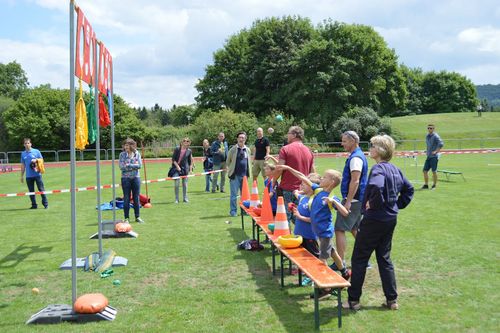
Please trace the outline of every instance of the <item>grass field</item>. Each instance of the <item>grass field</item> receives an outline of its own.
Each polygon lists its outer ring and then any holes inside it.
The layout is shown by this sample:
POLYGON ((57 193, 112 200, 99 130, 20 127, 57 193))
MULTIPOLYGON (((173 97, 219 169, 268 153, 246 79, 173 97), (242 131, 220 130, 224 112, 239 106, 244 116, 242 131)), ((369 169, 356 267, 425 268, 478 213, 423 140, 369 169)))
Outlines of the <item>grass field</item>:
MULTIPOLYGON (((160 183, 148 185, 154 208, 140 211, 147 224, 132 226, 140 234, 137 239, 104 239, 104 249, 112 249, 129 260, 129 266, 114 269, 115 275, 102 280, 97 273, 78 272, 78 294, 101 291, 119 311, 115 321, 80 325, 28 326, 24 324, 31 315, 51 303, 71 303, 71 272, 58 270, 58 266, 71 255, 70 236, 70 194, 49 195, 50 209, 28 210, 28 197, 0 198, 0 208, 2 239, 0 243, 0 332, 309 332, 313 330, 313 302, 308 298, 312 288, 296 286, 296 277, 286 277, 286 288, 281 291, 278 278, 271 275, 271 255, 269 247, 259 253, 236 251, 236 243, 251 237, 250 221, 247 216, 245 232, 241 230, 240 217, 229 218, 228 193, 205 194, 203 177, 190 178, 190 204, 173 204, 173 183, 160 183), (31 294, 32 287, 40 288, 40 295, 31 294), (121 286, 113 286, 112 279, 121 279, 121 286)), ((417 191, 411 205, 401 213, 394 237, 392 254, 396 269, 401 308, 398 312, 381 311, 383 296, 376 267, 368 272, 362 299, 364 309, 356 314, 344 311, 343 332, 498 332, 500 325, 500 280, 499 276, 500 232, 498 195, 500 167, 500 154, 475 155, 444 155, 440 162, 441 168, 462 171, 468 182, 456 177, 449 182, 440 182, 436 191, 417 191)), ((77 256, 83 257, 97 250, 97 241, 87 238, 97 230, 96 191, 90 191, 77 194, 78 210, 77 256)), ((49 168, 44 178, 47 189, 69 188, 69 168, 49 168)), ((320 303, 322 330, 336 331, 335 301, 331 299, 320 303)), ((0 174, 0 194, 26 190, 17 174, 0 174)), ((78 186, 92 185, 95 178, 95 167, 78 167, 78 186)), ((423 160, 419 156, 417 169, 400 157, 393 161, 406 171, 410 180, 417 180, 423 160)), ((149 179, 165 177, 168 165, 150 164, 148 170, 149 179)), ((319 169, 342 167, 343 159, 316 159, 319 169)), ((103 183, 110 183, 110 166, 103 169, 103 183)), ((104 190, 103 201, 111 201, 111 190, 104 190)), ((353 238, 349 238, 348 253, 352 250, 353 238)), ((104 211, 104 219, 112 214, 104 211)))
POLYGON ((427 124, 432 123, 436 125, 436 130, 445 142, 445 149, 482 148, 500 148, 500 112, 489 112, 482 113, 482 117, 478 117, 476 113, 459 113, 431 114, 391 118, 391 123, 394 129, 399 133, 404 133, 404 140, 420 140, 415 146, 413 142, 398 146, 402 150, 425 150, 425 136, 427 133, 427 124), (478 140, 470 140, 473 138, 478 140))

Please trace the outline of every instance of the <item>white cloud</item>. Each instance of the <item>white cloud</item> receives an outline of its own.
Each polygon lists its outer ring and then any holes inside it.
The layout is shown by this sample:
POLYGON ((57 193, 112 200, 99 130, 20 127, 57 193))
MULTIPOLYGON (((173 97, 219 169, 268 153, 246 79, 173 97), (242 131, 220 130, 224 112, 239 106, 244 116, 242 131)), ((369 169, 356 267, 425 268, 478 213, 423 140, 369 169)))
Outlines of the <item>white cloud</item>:
POLYGON ((0 45, 2 45, 2 51, 0 54, 0 62, 7 63, 15 60, 20 63, 26 72, 31 86, 36 86, 42 84, 49 83, 55 87, 69 87, 69 52, 67 48, 55 45, 14 41, 6 39, 0 39, 0 45))
POLYGON ((476 28, 469 28, 462 31, 458 34, 458 40, 475 48, 479 51, 483 52, 494 53, 500 56, 500 29, 489 26, 484 27, 476 28))
POLYGON ((446 41, 435 41, 429 44, 429 50, 438 53, 448 53, 454 50, 454 48, 452 44, 450 42, 446 41))
POLYGON ((500 84, 500 76, 497 74, 500 73, 500 64, 481 64, 479 65, 473 66, 466 68, 458 70, 458 71, 466 76, 471 79, 474 84, 500 84), (492 73, 496 73, 496 75, 492 75, 492 73))
POLYGON ((115 80, 114 92, 122 96, 126 96, 126 101, 133 106, 152 106, 157 103, 163 106, 170 107, 174 104, 178 105, 194 103, 194 99, 196 92, 194 86, 199 78, 188 76, 152 75, 150 76, 133 77, 123 76, 117 77, 115 80))

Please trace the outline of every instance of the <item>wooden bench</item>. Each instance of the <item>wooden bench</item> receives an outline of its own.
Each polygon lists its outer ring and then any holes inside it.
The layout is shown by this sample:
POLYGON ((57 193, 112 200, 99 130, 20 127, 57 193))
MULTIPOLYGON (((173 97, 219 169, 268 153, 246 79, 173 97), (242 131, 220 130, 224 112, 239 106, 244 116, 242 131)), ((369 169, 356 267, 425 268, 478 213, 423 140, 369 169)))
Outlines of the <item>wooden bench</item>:
POLYGON ((283 248, 277 241, 277 237, 269 230, 268 225, 273 222, 264 222, 250 210, 241 205, 242 213, 242 228, 243 226, 243 212, 252 217, 252 227, 254 236, 256 228, 257 241, 260 242, 260 234, 259 229, 263 231, 271 241, 272 257, 272 274, 275 275, 276 271, 276 261, 275 256, 279 251, 280 257, 280 279, 281 287, 284 288, 284 259, 287 258, 290 262, 289 270, 291 274, 291 263, 295 264, 298 269, 298 284, 302 285, 302 274, 304 274, 314 282, 314 315, 315 329, 319 329, 320 325, 319 312, 319 289, 330 288, 334 290, 337 297, 338 308, 337 315, 339 329, 342 325, 342 309, 341 290, 351 284, 313 255, 303 247, 293 248, 283 248))
POLYGON ((464 181, 466 181, 465 177, 464 177, 462 172, 457 171, 443 170, 437 170, 437 172, 442 173, 446 176, 446 180, 449 181, 451 175, 461 175, 461 176, 464 181))

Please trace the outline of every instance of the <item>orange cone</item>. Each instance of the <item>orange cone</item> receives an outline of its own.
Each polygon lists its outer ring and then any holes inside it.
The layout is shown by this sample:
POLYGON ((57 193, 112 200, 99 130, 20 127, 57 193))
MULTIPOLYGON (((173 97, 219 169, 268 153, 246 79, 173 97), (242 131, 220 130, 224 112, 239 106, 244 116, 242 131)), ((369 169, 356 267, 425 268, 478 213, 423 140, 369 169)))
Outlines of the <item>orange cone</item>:
POLYGON ((250 208, 257 207, 259 203, 259 196, 258 191, 257 182, 255 179, 253 182, 252 191, 250 197, 250 208))
POLYGON ((273 222, 274 218, 271 205, 269 192, 267 187, 265 187, 262 203, 261 218, 261 222, 273 222))
POLYGON ((242 183, 241 198, 241 202, 248 200, 250 200, 250 192, 249 190, 247 176, 244 176, 243 179, 242 183))
POLYGON ((274 235, 277 236, 289 235, 290 233, 285 206, 284 204, 284 200, 282 196, 279 196, 277 202, 277 208, 274 226, 274 235))

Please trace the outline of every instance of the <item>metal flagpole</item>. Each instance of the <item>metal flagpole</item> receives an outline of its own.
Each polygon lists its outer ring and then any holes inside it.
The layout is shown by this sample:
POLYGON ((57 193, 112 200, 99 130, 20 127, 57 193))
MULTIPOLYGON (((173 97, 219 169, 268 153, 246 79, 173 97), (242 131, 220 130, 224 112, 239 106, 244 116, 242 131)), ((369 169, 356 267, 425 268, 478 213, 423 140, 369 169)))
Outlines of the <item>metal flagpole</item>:
POLYGON ((76 271, 76 191, 76 164, 75 141, 75 55, 74 44, 75 46, 74 9, 74 2, 70 1, 70 61, 70 169, 71 181, 70 185, 71 193, 71 237, 72 249, 71 253, 72 271, 72 304, 75 304, 77 292, 76 271))
POLYGON ((111 86, 109 92, 111 95, 110 101, 113 107, 109 106, 112 111, 110 115, 111 121, 111 141, 112 153, 111 151, 112 159, 112 182, 113 186, 112 188, 113 210, 113 223, 117 222, 116 221, 116 188, 115 183, 116 185, 115 172, 115 142, 114 121, 114 117, 115 109, 114 111, 113 88, 113 62, 111 62, 109 68, 110 72, 109 85, 111 86))
POLYGON ((102 258, 103 253, 102 238, 102 221, 101 198, 101 194, 100 165, 100 139, 99 116, 99 91, 98 87, 99 77, 99 73, 98 69, 101 65, 101 57, 97 55, 97 47, 102 48, 101 42, 96 40, 94 50, 94 61, 93 61, 95 72, 94 82, 95 110, 95 118, 97 123, 96 130, 96 176, 97 196, 98 218, 98 244, 99 258, 102 258))

